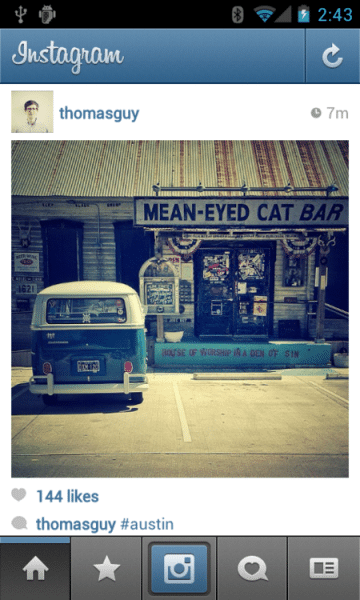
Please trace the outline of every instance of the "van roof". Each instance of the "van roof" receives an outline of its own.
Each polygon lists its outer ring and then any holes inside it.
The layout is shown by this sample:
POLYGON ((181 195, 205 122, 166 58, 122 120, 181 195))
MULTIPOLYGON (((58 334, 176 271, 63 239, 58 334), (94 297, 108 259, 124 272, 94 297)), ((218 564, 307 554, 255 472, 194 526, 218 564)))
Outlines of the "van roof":
POLYGON ((110 281, 76 281, 72 282, 60 283, 48 287, 39 292, 39 295, 59 295, 70 296, 75 295, 92 296, 105 295, 114 296, 124 294, 136 294, 135 290, 126 284, 110 281))

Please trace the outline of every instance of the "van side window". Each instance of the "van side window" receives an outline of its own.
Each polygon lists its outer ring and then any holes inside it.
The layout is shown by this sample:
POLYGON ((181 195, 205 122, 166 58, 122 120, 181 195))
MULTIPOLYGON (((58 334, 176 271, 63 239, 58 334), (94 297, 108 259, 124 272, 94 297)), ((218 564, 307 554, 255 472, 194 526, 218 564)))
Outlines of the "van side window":
POLYGON ((127 319, 125 302, 123 298, 53 298, 48 300, 46 310, 46 317, 47 323, 52 324, 62 323, 67 324, 90 324, 102 323, 106 324, 115 323, 125 323, 127 319))

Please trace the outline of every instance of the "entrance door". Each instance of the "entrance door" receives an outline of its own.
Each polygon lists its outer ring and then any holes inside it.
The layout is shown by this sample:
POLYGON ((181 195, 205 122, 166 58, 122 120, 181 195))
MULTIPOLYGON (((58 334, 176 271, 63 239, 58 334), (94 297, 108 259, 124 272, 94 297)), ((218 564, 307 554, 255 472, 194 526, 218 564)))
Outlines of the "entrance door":
POLYGON ((236 335, 263 336, 268 336, 269 332, 270 312, 270 248, 252 247, 254 248, 242 248, 235 251, 235 284, 236 306, 234 327, 236 335))
POLYGON ((271 274, 270 248, 255 246, 238 248, 224 249, 217 248, 198 251, 195 258, 196 304, 195 310, 196 318, 195 331, 197 335, 244 336, 248 337, 269 335, 270 314, 271 274))
POLYGON ((114 223, 115 232, 116 254, 116 281, 123 282, 139 292, 139 271, 144 262, 154 255, 154 244, 152 232, 147 232, 142 229, 133 227, 133 221, 121 221, 114 223))
POLYGON ((45 287, 59 283, 81 280, 83 276, 82 251, 82 238, 83 236, 82 223, 61 220, 47 221, 42 223, 42 229, 44 252, 44 281, 45 287))
POLYGON ((197 284, 196 321, 196 335, 229 335, 233 334, 233 313, 234 291, 234 282, 232 262, 232 253, 228 250, 215 249, 211 250, 198 251, 196 255, 195 269, 197 284))

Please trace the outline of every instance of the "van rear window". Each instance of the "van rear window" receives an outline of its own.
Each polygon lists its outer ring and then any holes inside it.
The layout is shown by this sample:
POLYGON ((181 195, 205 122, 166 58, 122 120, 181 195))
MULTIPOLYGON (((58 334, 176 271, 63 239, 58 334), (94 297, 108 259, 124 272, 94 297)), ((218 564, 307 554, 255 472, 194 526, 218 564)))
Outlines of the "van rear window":
POLYGON ((74 324, 119 323, 125 323, 127 318, 125 302, 123 298, 54 298, 48 300, 46 311, 46 321, 50 324, 62 323, 67 324, 74 324))

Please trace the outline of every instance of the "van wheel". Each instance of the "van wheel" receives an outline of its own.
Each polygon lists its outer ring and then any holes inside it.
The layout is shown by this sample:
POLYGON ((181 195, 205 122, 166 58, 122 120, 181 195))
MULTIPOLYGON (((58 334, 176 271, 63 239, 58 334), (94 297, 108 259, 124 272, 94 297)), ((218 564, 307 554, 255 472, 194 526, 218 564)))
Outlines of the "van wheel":
POLYGON ((131 404, 141 404, 143 401, 143 394, 140 392, 134 392, 130 394, 131 402, 131 404))
POLYGON ((58 399, 57 395, 50 395, 44 394, 43 396, 42 394, 43 403, 47 406, 56 406, 58 403, 58 399))

